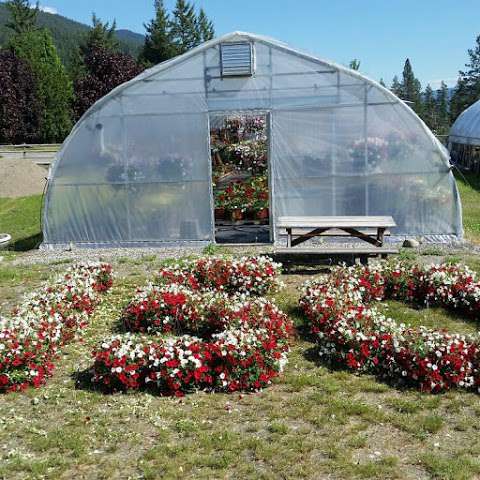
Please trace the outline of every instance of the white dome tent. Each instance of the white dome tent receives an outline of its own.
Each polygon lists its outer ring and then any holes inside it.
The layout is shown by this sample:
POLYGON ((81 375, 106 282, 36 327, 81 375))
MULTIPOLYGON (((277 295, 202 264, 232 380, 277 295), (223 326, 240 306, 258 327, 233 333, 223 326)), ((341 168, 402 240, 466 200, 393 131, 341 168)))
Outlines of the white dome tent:
POLYGON ((277 41, 249 33, 235 32, 205 43, 183 55, 149 69, 134 79, 118 87, 91 107, 79 121, 65 142, 50 173, 44 211, 44 245, 52 248, 69 244, 92 247, 178 244, 188 242, 200 244, 215 241, 209 128, 210 116, 221 113, 258 112, 267 115, 268 126, 271 222, 274 242, 278 240, 274 229, 277 217, 289 215, 392 215, 398 226, 394 235, 420 235, 438 240, 462 237, 461 207, 454 178, 450 170, 448 153, 414 112, 388 90, 357 72, 295 50, 277 41))
POLYGON ((452 126, 448 138, 448 146, 451 153, 452 162, 460 168, 467 171, 473 171, 478 173, 480 170, 480 99, 461 113, 452 126))

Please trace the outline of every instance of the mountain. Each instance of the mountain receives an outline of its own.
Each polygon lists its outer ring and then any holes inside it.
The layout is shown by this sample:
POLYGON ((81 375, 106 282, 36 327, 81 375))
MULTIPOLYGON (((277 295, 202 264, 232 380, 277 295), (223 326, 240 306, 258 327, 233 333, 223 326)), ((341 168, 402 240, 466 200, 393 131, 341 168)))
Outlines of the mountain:
MULTIPOLYGON (((38 26, 47 28, 51 31, 56 47, 61 58, 68 69, 70 67, 75 56, 76 47, 80 44, 86 33, 90 27, 84 24, 59 15, 49 13, 40 11, 38 15, 38 26)), ((137 57, 144 42, 144 36, 140 34, 124 29, 116 31, 120 44, 121 51, 128 53, 135 57, 137 57)), ((0 46, 5 45, 8 39, 11 34, 9 29, 5 27, 5 23, 8 21, 9 15, 8 11, 4 3, 0 3, 0 46)))

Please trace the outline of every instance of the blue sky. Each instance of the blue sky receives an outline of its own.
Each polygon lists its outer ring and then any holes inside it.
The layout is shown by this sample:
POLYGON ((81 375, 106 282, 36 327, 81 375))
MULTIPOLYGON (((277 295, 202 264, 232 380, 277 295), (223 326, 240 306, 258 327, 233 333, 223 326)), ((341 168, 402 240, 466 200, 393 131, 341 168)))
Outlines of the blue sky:
MULTIPOLYGON (((430 82, 435 89, 443 78, 450 86, 455 83, 458 70, 462 68, 467 60, 467 49, 472 47, 480 30, 480 0, 475 0, 197 0, 195 5, 203 7, 214 22, 219 35, 235 30, 242 30, 271 36, 323 58, 346 64, 353 58, 361 59, 361 72, 377 80, 383 77, 389 85, 394 74, 401 74, 405 58, 410 57, 417 76, 423 84, 430 82)), ((42 6, 79 21, 89 24, 92 11, 105 20, 116 18, 118 27, 144 33, 143 23, 153 17, 153 0, 43 0, 42 6)), ((171 8, 176 0, 165 0, 166 7, 171 8)))

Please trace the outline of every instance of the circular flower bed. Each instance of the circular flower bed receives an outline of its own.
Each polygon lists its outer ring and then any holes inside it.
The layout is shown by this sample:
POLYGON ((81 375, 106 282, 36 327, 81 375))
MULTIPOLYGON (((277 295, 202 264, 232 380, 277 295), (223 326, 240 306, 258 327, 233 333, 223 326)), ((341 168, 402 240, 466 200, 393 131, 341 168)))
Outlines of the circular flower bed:
POLYGON ((288 350, 288 340, 293 328, 287 317, 271 301, 259 296, 273 290, 279 283, 276 277, 280 267, 269 259, 259 258, 244 258, 238 261, 215 258, 210 258, 162 269, 158 276, 157 283, 140 290, 123 311, 123 324, 130 333, 106 339, 94 353, 94 380, 113 389, 137 389, 146 385, 164 394, 182 395, 195 389, 204 389, 221 391, 254 390, 264 387, 283 370, 288 350))
POLYGON ((48 283, 37 291, 25 297, 21 305, 14 309, 10 318, 0 317, 0 392, 21 390, 31 386, 37 387, 43 384, 54 368, 54 361, 61 347, 76 336, 88 323, 89 319, 100 299, 99 293, 108 290, 112 284, 112 270, 110 265, 99 263, 74 265, 54 281, 48 283))
POLYGON ((369 372, 394 381, 416 386, 425 391, 438 392, 457 387, 468 389, 478 389, 480 385, 480 338, 476 335, 461 335, 423 327, 415 328, 398 323, 382 315, 371 303, 389 298, 426 305, 435 305, 457 310, 477 320, 480 314, 480 284, 470 269, 456 265, 435 265, 425 266, 383 262, 375 266, 367 267, 338 267, 328 276, 304 286, 300 304, 310 323, 311 332, 317 337, 320 355, 325 356, 332 362, 360 372, 369 372))

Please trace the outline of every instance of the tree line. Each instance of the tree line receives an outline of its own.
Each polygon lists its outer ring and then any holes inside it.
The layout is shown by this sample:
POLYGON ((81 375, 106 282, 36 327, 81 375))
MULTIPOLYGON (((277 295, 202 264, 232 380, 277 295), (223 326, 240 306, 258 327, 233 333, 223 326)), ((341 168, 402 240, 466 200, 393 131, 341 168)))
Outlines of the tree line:
MULTIPOLYGON (((61 142, 67 136, 73 125, 93 103, 116 87, 141 73, 144 69, 184 53, 190 49, 214 37, 214 25, 203 9, 196 10, 194 3, 184 0, 177 0, 172 12, 167 11, 162 0, 154 0, 155 17, 145 25, 146 35, 143 47, 137 56, 122 52, 116 34, 116 23, 103 22, 93 14, 92 26, 70 56, 68 68, 61 61, 48 28, 38 26, 39 5, 32 8, 28 0, 8 0, 5 4, 9 12, 9 18, 5 24, 11 33, 5 45, 0 48, 0 143, 42 143, 61 142)), ((469 61, 459 75, 458 82, 452 94, 445 83, 441 82, 440 89, 435 92, 429 84, 423 89, 413 70, 410 60, 406 59, 401 77, 395 76, 389 88, 394 93, 409 104, 413 109, 437 135, 446 135, 452 123, 463 110, 480 98, 480 36, 477 36, 474 48, 468 50, 469 61)), ((360 66, 359 60, 353 59, 349 67, 357 71, 360 66)))
MULTIPOLYGON (((411 107, 424 121, 434 133, 440 136, 448 135, 450 127, 459 115, 468 107, 480 99, 480 35, 476 38, 474 47, 468 50, 469 61, 465 66, 465 70, 460 70, 456 85, 451 92, 446 83, 442 81, 438 90, 434 91, 429 83, 423 90, 420 81, 415 77, 410 60, 406 59, 400 80, 398 76, 394 77, 390 86, 390 90, 403 100, 407 102, 411 107)), ((380 80, 381 85, 385 86, 384 81, 380 80)))
POLYGON ((119 85, 135 77, 145 69, 187 51, 214 36, 214 26, 202 8, 197 12, 194 4, 186 0, 177 0, 175 7, 171 13, 166 10, 162 0, 155 0, 155 17, 145 26, 147 33, 144 46, 138 58, 120 51, 118 40, 115 35, 116 23, 103 22, 93 14, 91 28, 84 36, 79 46, 75 47, 68 70, 60 59, 49 28, 38 27, 39 4, 32 8, 28 0, 8 0, 5 4, 9 12, 9 18, 5 24, 11 33, 5 45, 0 48, 0 143, 50 143, 63 141, 70 131, 73 125, 93 103, 119 85))

